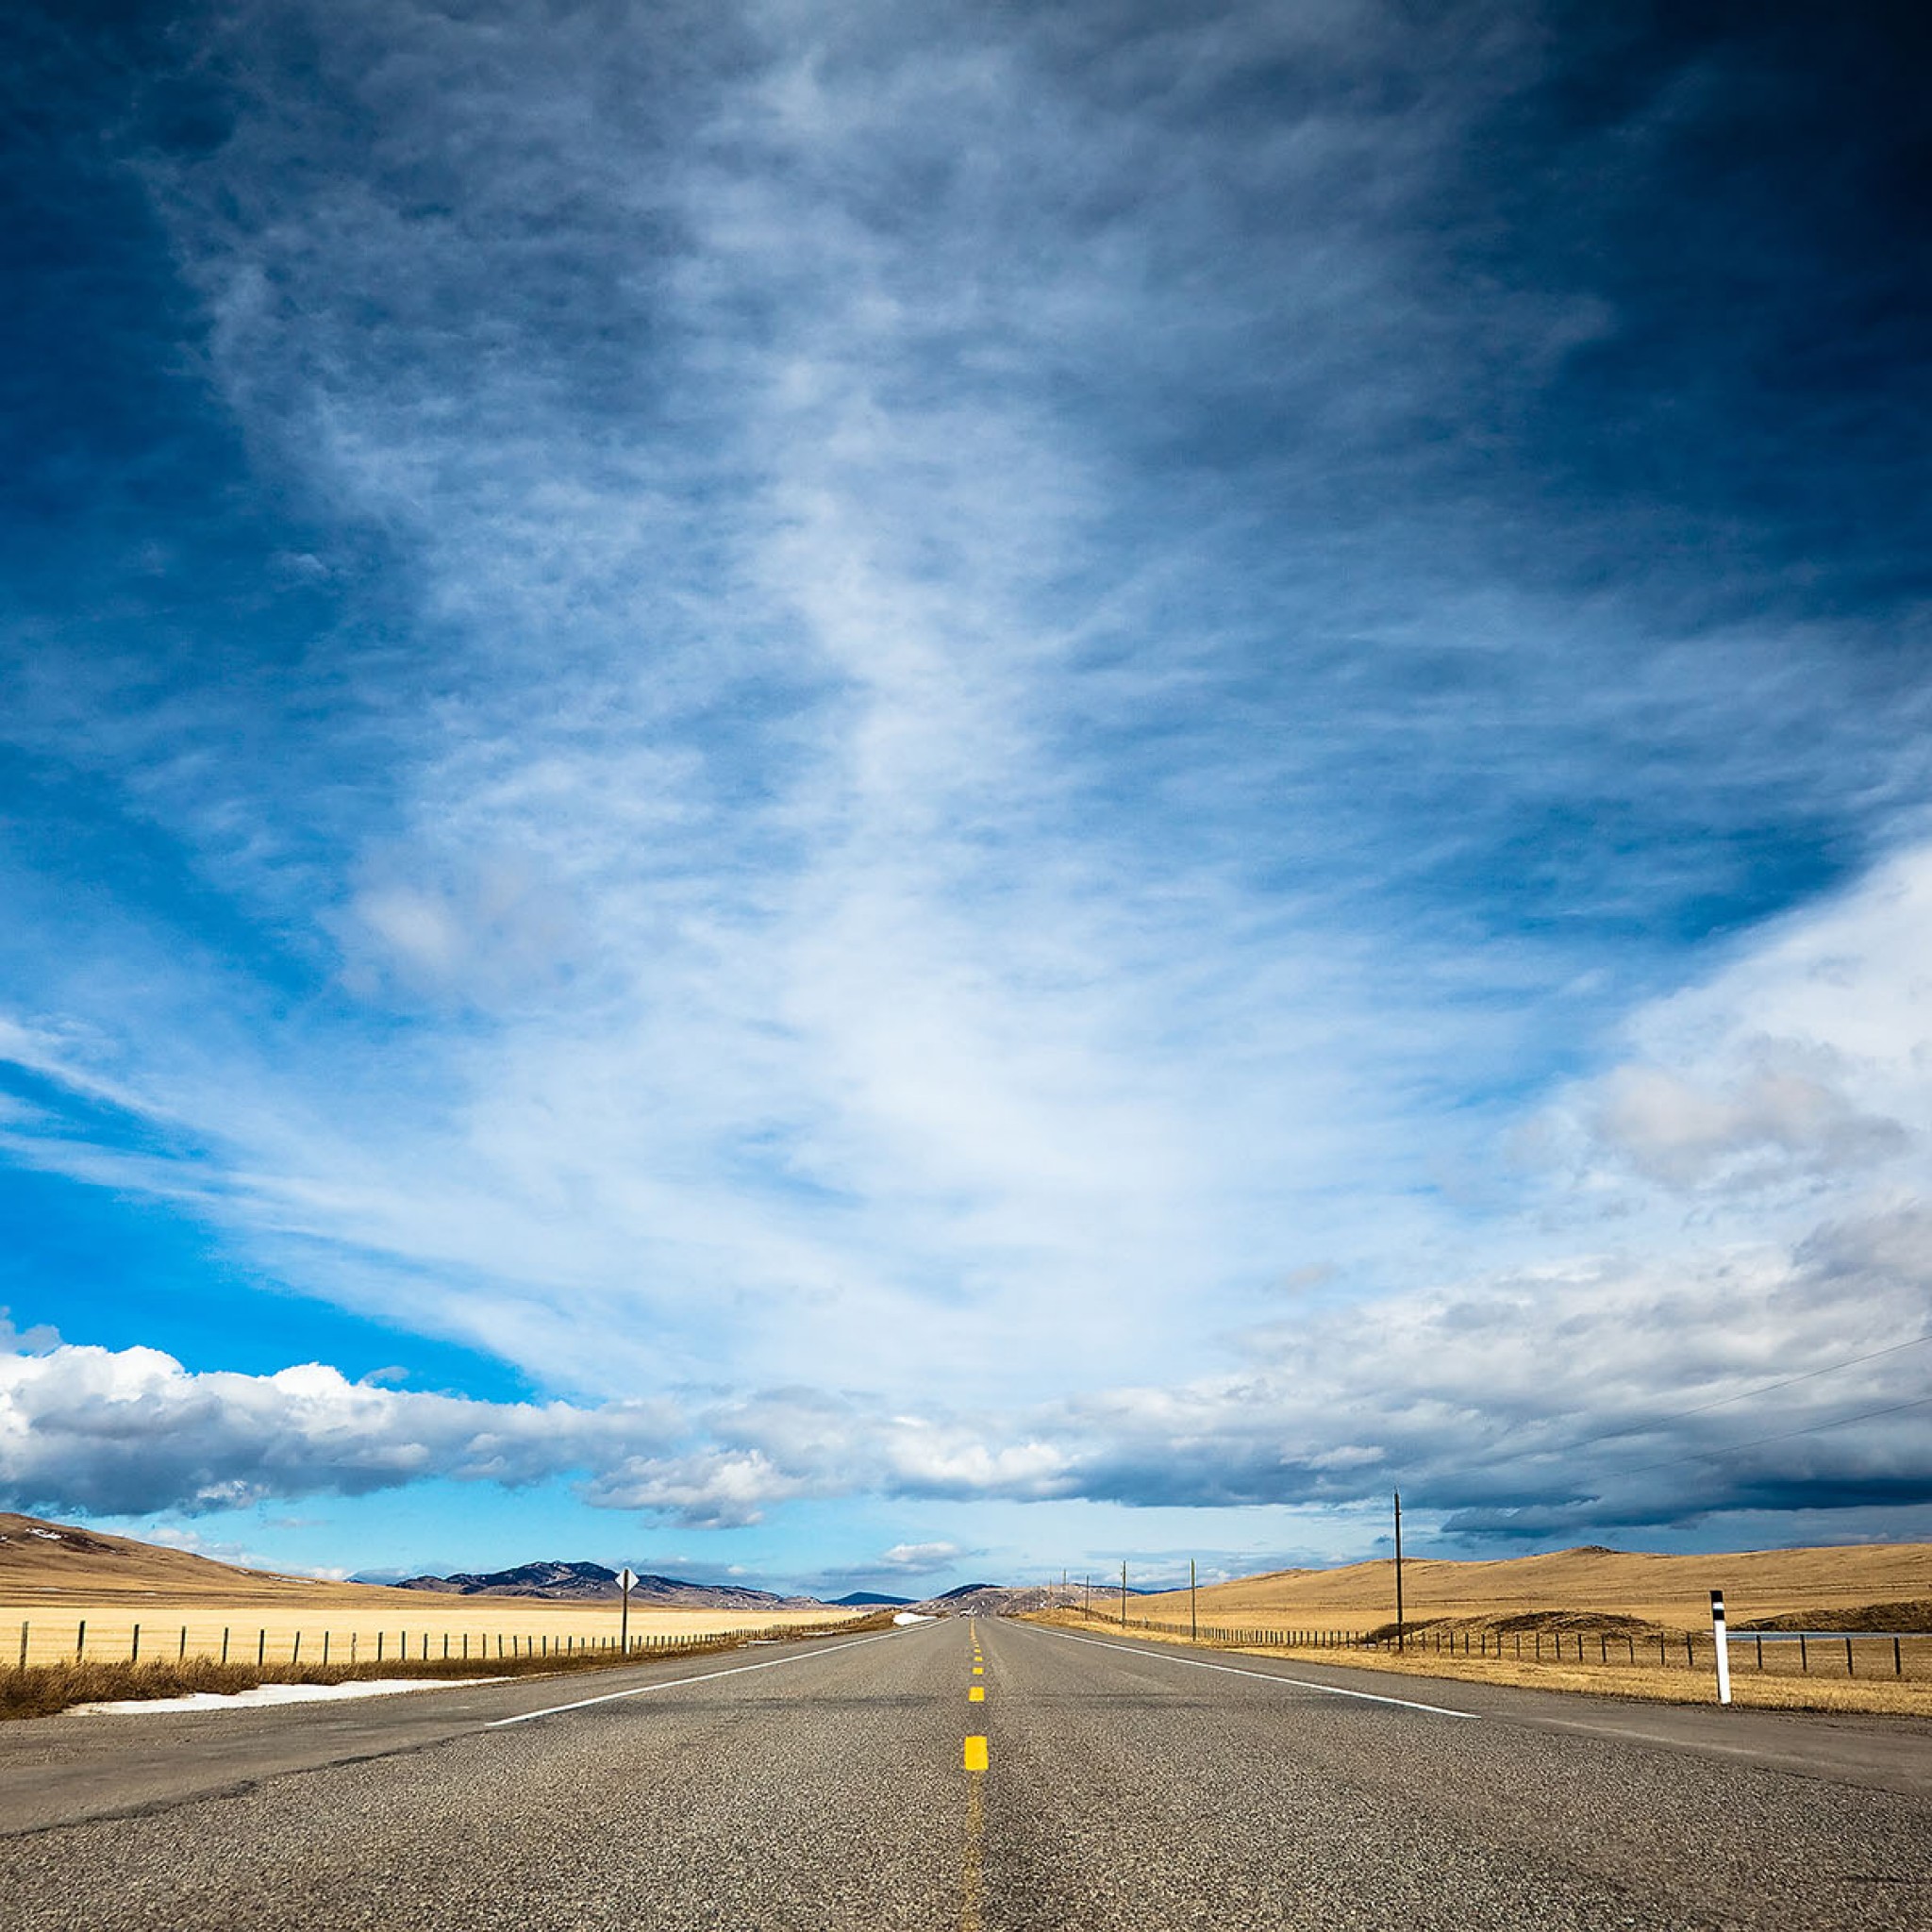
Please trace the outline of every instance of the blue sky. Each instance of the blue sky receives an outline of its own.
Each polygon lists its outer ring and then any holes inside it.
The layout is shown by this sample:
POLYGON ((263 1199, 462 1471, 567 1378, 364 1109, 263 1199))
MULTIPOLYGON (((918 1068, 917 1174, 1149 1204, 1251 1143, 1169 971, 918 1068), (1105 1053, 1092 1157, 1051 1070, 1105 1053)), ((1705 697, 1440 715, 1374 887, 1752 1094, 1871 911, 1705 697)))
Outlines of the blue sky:
POLYGON ((593 1557, 824 1589, 1205 1560, 1210 1572, 1373 1553, 1391 1486, 1445 1552, 1619 1541, 1676 1549, 1932 1534, 1925 1165, 1932 1110, 1924 225, 1918 54, 1887 10, 1501 5, 544 7, 242 4, 30 11, 10 54, 0 583, 0 1474, 6 1502, 279 1563, 347 1573, 593 1557))

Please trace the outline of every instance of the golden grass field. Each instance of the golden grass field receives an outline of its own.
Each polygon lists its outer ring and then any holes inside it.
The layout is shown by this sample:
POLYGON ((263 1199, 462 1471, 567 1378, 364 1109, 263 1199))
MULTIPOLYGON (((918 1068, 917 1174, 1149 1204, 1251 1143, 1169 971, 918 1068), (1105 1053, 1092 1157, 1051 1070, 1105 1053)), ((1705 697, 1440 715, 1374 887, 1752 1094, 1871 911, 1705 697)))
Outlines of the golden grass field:
MULTIPOLYGON (((1681 1557, 1584 1549, 1512 1559, 1467 1562, 1411 1557, 1404 1562, 1404 1614, 1409 1624, 1440 1618, 1491 1620, 1522 1613, 1558 1610, 1630 1617, 1672 1630, 1707 1630, 1710 1589, 1724 1590, 1731 1624, 1784 1614, 1932 1599, 1932 1544, 1885 1544, 1681 1557)), ((1327 1570, 1293 1570, 1263 1574, 1199 1590, 1202 1621, 1337 1631, 1372 1629, 1394 1620, 1393 1563, 1387 1559, 1327 1570)), ((1130 1599, 1129 1615, 1169 1621, 1187 1616, 1188 1591, 1130 1599)))
MULTIPOLYGON (((472 1655, 525 1652, 570 1655, 606 1645, 619 1636, 620 1609, 616 1602, 586 1604, 400 1590, 244 1570, 190 1554, 19 1516, 0 1516, 0 1670, 19 1663, 24 1627, 28 1664, 73 1658, 84 1621, 86 1658, 128 1658, 138 1624, 142 1658, 220 1657, 225 1634, 231 1660, 288 1662, 298 1653, 302 1663, 322 1661, 325 1635, 330 1662, 372 1660, 379 1636, 384 1658, 408 1655, 436 1658, 472 1655)), ((661 1608, 633 1605, 628 1623, 632 1640, 680 1641, 741 1631, 834 1624, 863 1613, 831 1607, 661 1608)))
MULTIPOLYGON (((1707 1702, 1714 1697, 1708 1591, 1723 1589, 1730 1625, 1733 1699, 1742 1706, 1932 1714, 1932 1544, 1893 1544, 1673 1557, 1588 1549, 1482 1563, 1409 1558, 1403 1567, 1407 1650, 1333 1648, 1338 1634, 1376 1632, 1394 1624, 1393 1561, 1268 1573, 1199 1590, 1199 1625, 1224 1647, 1307 1655, 1339 1665, 1665 1701, 1707 1702), (1855 1638, 1850 1669, 1842 1641, 1767 1641, 1761 1646, 1740 1624, 1776 1620, 1806 1626, 1911 1632, 1894 1648, 1890 1636, 1855 1638), (1239 1633, 1263 1630, 1289 1642, 1245 1643, 1239 1633), (1682 1643, 1687 1633, 1700 1640, 1689 1663, 1682 1643)), ((1186 1644, 1191 1602, 1186 1590, 1127 1600, 1128 1633, 1186 1644)), ((1041 1619, 1074 1627, 1118 1627, 1119 1599, 1095 1590, 1091 1616, 1056 1611, 1041 1619)))
MULTIPOLYGON (((371 1603, 334 1597, 308 1604, 231 1603, 159 1595, 139 1604, 0 1605, 0 1669, 19 1662, 23 1627, 27 1635, 26 1662, 46 1663, 75 1657, 79 1625, 84 1622, 86 1658, 128 1658, 139 1624, 142 1657, 222 1657, 225 1633, 229 1658, 246 1662, 325 1661, 342 1662, 412 1657, 455 1657, 500 1654, 516 1655, 535 1645, 541 1652, 568 1654, 615 1643, 621 1627, 619 1608, 510 1598, 465 1597, 376 1590, 374 1597, 407 1600, 371 1603)), ((824 1625, 860 1614, 838 1609, 754 1611, 731 1609, 668 1610, 633 1608, 628 1624, 632 1642, 677 1641, 743 1631, 824 1625)))

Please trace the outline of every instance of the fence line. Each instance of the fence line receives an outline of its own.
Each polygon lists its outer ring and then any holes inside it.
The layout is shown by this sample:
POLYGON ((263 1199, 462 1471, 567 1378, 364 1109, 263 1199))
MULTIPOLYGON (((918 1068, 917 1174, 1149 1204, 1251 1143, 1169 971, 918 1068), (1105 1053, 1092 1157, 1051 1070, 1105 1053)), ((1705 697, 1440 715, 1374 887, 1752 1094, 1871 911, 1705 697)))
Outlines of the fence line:
MULTIPOLYGON (((780 1624, 714 1630, 638 1632, 622 1647, 619 1636, 579 1633, 397 1630, 393 1657, 398 1662, 429 1661, 438 1643, 441 1661, 470 1661, 472 1638, 477 1639, 476 1660, 489 1661, 492 1638, 496 1660, 571 1662, 597 1656, 650 1656, 733 1642, 766 1641, 818 1633, 838 1625, 780 1624)), ((110 1655, 99 1636, 90 1652, 87 1618, 69 1624, 40 1624, 46 1636, 37 1640, 35 1619, 22 1620, 14 1669, 20 1672, 70 1656, 75 1663, 124 1661, 118 1639, 110 1655), (75 1635, 70 1654, 63 1632, 70 1627, 75 1635)), ((360 1627, 341 1634, 330 1628, 276 1631, 274 1651, 288 1653, 271 1657, 271 1626, 259 1625, 255 1668, 300 1667, 305 1638, 321 1637, 320 1666, 329 1666, 332 1637, 347 1634, 349 1668, 358 1666, 360 1627)), ((151 1663, 166 1653, 167 1636, 178 1633, 173 1648, 176 1662, 189 1659, 192 1624, 167 1627, 157 1647, 151 1624, 147 1653, 151 1663)), ((125 1661, 142 1661, 143 1624, 134 1623, 125 1642, 125 1661)), ((236 1626, 222 1625, 218 1661, 227 1666, 236 1626)), ((389 1630, 375 1630, 374 1663, 385 1662, 389 1630)), ((196 1657, 215 1657, 212 1639, 192 1653, 196 1657)))
MULTIPOLYGON (((1488 1631, 1409 1624, 1403 1633, 1405 1650, 1431 1655, 1533 1662, 1620 1664, 1627 1668, 1649 1667, 1649 1645, 1657 1648, 1657 1669, 1671 1669, 1679 1638, 1667 1632, 1653 1636, 1627 1632, 1488 1631), (1586 1641, 1594 1638, 1595 1657, 1591 1657, 1586 1641), (1504 1649, 1507 1635, 1513 1648, 1504 1649)), ((1733 1659, 1746 1643, 1754 1644, 1757 1673, 1785 1674, 1765 1665, 1765 1643, 1796 1642, 1800 1674, 1811 1674, 1820 1641, 1842 1646, 1843 1675, 1857 1676, 1855 1645, 1881 1646, 1878 1675, 1889 1657, 1891 1676, 1905 1680, 1906 1643, 1918 1643, 1927 1661, 1932 1661, 1932 1632, 1753 1631, 1733 1629, 1728 1637, 1733 1659)), ((1341 1648, 1395 1654, 1395 1636, 1347 1630, 1253 1628, 1199 1624, 1199 1639, 1217 1647, 1293 1650, 1341 1648)), ((1133 1618, 1079 1606, 1082 1616, 1127 1631, 1139 1629, 1183 1637, 1191 1635, 1195 1625, 1133 1618)), ((1696 1670, 1700 1657, 1709 1664, 1713 1639, 1707 1634, 1683 1633, 1684 1669, 1696 1670)))

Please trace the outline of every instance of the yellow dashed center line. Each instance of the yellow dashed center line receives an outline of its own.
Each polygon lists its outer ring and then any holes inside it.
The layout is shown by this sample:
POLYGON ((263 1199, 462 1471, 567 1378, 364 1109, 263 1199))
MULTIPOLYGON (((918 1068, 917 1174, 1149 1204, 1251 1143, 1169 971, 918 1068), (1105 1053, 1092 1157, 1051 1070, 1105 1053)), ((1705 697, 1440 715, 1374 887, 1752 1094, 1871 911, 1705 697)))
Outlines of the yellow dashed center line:
MULTIPOLYGON (((969 1778, 960 1924, 961 1932, 983 1932, 984 1796, 981 1777, 969 1778)), ((963 1766, 968 1774, 985 1774, 989 1763, 988 1739, 983 1735, 970 1735, 963 1741, 963 1766)), ((984 1677, 984 1656, 975 1631, 971 1633, 974 1678, 984 1677)), ((968 1695, 970 1704, 984 1705, 986 1693, 983 1684, 969 1685, 968 1695)))

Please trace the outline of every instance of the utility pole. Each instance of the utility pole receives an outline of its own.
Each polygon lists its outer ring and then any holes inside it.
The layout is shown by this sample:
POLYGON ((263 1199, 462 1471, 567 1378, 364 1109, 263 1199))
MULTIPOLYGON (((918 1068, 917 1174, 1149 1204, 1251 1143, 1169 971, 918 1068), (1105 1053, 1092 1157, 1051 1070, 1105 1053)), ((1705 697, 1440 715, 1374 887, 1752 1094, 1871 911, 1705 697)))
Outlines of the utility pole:
POLYGON ((1196 1592, 1197 1580, 1195 1560, 1191 1558, 1190 1574, 1191 1641, 1198 1641, 1198 1628, 1196 1592))
POLYGON ((1124 1559, 1122 1565, 1121 1598, 1121 1623, 1124 1634, 1127 1626, 1126 1610, 1127 1578, 1127 1565, 1124 1559))
POLYGON ((1397 1647, 1399 1652, 1406 1650, 1406 1640, 1403 1628, 1404 1620, 1402 1569, 1401 1507, 1399 1489, 1394 1493, 1394 1563, 1397 1647))

